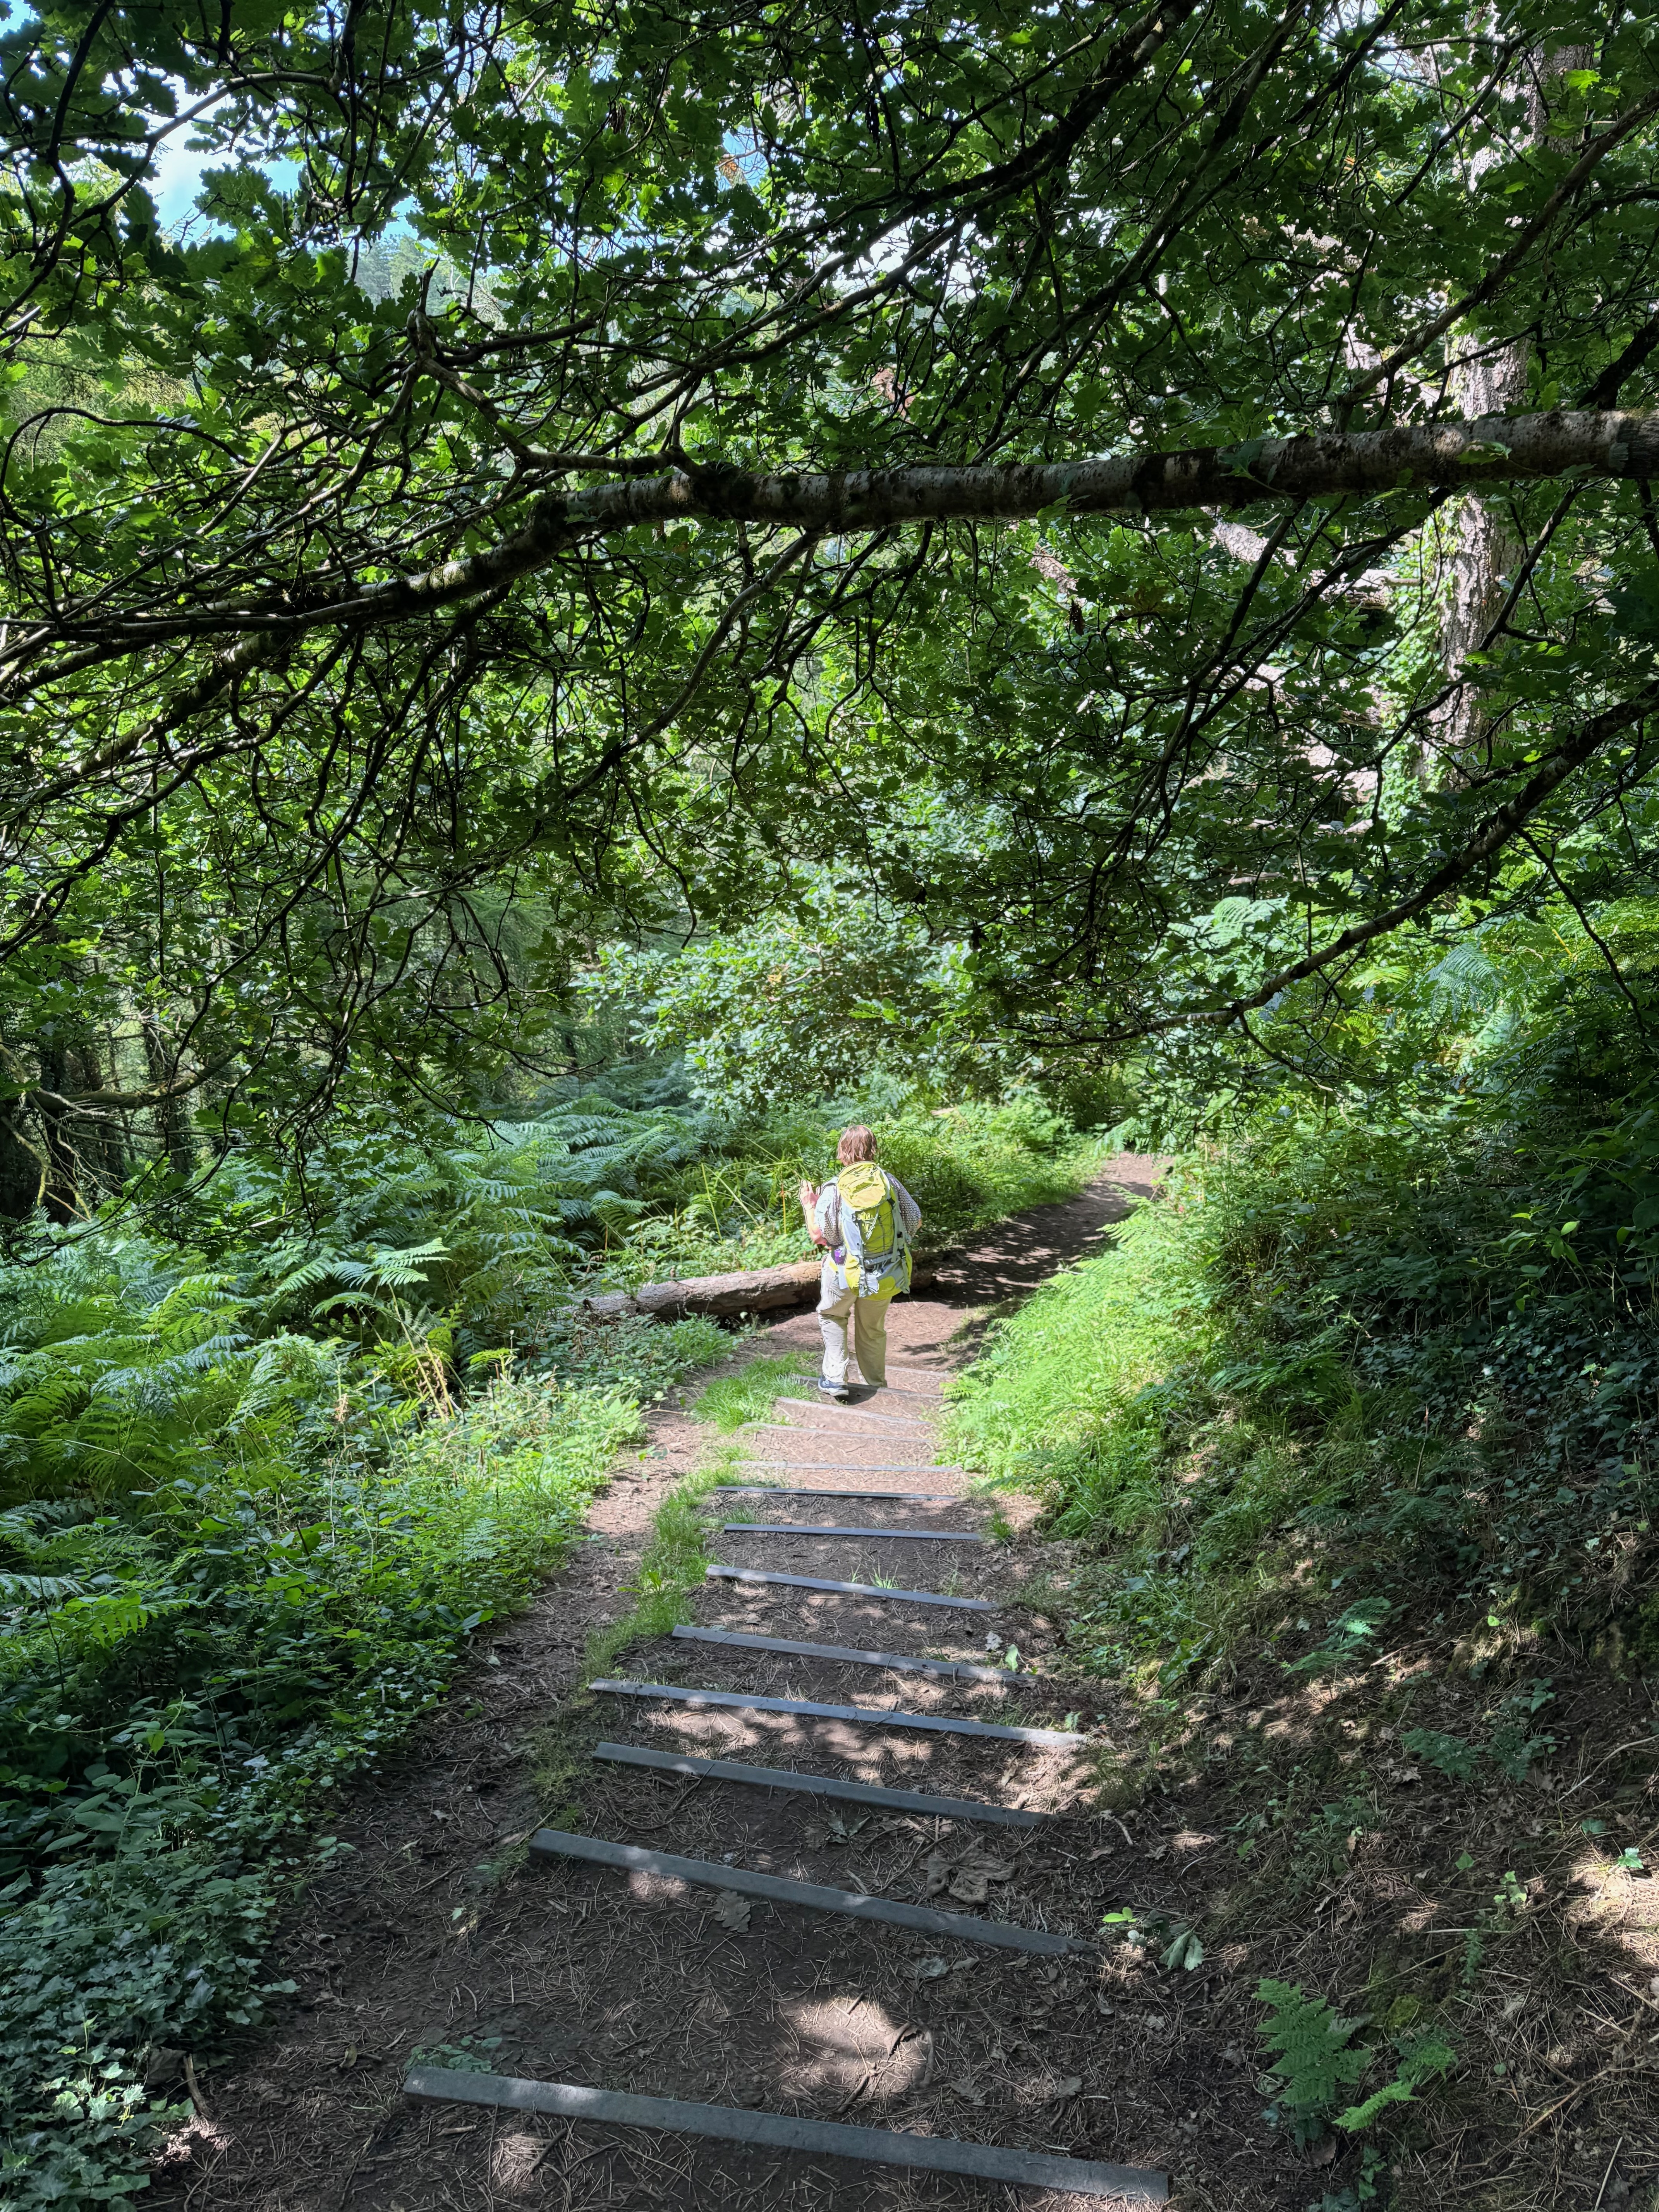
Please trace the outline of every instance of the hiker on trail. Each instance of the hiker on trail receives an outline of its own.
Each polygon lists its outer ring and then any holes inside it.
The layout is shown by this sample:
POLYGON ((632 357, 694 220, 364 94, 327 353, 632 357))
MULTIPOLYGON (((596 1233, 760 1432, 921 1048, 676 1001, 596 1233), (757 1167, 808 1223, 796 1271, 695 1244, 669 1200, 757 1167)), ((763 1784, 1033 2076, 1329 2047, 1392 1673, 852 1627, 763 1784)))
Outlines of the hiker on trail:
POLYGON ((886 1319, 890 1298, 910 1286, 910 1244, 921 1224, 920 1208, 903 1186, 876 1164, 877 1141, 871 1129, 860 1125, 845 1130, 837 1146, 840 1172, 819 1190, 803 1180, 799 1194, 811 1240, 824 1251, 818 1312, 824 1347, 819 1391, 840 1402, 847 1400, 849 1347, 864 1383, 878 1389, 885 1386, 886 1319))

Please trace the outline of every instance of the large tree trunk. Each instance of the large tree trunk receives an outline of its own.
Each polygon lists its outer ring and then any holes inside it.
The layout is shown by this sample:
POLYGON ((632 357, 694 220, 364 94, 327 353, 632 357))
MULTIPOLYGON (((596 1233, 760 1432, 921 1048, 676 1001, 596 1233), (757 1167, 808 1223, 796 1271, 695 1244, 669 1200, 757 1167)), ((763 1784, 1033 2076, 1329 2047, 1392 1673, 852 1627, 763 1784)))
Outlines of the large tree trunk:
MULTIPOLYGON (((1470 654, 1483 651, 1502 611, 1508 576, 1523 551, 1504 512, 1486 495, 1472 489, 1459 504, 1453 541, 1445 564, 1441 639, 1443 660, 1449 675, 1462 668, 1470 654)), ((1455 381, 1462 410, 1471 417, 1507 416, 1525 404, 1529 351, 1522 338, 1464 362, 1455 381)), ((1531 140, 1540 146, 1551 136, 1550 93, 1567 70, 1586 66, 1589 50, 1573 46, 1526 59, 1531 140)), ((1481 694, 1472 683, 1456 689, 1440 718, 1439 748, 1454 761, 1475 750, 1485 733, 1487 719, 1481 694)), ((1476 166, 1476 176, 1499 157, 1491 149, 1476 166)))
MULTIPOLYGON (((157 1137, 173 1171, 187 1182, 198 1164, 194 1136, 189 1124, 188 1108, 182 1098, 163 1098, 153 1109, 157 1137)), ((158 1089, 175 1080, 178 1072, 176 1056, 168 1051, 155 1018, 145 1014, 140 1023, 150 1083, 158 1089)))

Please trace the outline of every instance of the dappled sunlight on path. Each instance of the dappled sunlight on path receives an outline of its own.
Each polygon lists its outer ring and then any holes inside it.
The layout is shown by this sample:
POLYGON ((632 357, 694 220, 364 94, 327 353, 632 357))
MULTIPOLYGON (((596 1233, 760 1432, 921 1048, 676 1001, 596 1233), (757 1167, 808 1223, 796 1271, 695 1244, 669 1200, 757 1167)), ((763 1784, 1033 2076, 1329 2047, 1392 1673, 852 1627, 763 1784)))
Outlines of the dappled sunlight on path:
MULTIPOLYGON (((939 1452, 939 1388, 994 1306, 1093 1244, 1127 1201, 1109 1186, 1026 1218, 890 1316, 890 1389, 839 1406, 811 1398, 816 1319, 795 1315, 763 1331, 747 1357, 802 1354, 726 1480, 799 1493, 719 1492, 704 1499, 714 1562, 862 1585, 857 1594, 709 1577, 689 1624, 721 1633, 632 1642, 592 1691, 560 1705, 544 1692, 538 1751, 556 1826, 541 1831, 526 1793, 495 1806, 465 1867, 445 1856, 459 1773, 411 1828, 416 1776, 355 1837, 360 1860, 338 1887, 360 1915, 337 1975, 310 1976, 287 2040, 231 2094, 230 2138, 188 2185, 191 2212, 401 2212, 513 2199, 577 2212, 603 2206, 1000 2209, 1012 2181, 1030 2212, 1154 2201, 1194 2149, 1188 2108, 1202 2100, 1211 2122, 1249 2085, 1217 2061, 1144 2029, 1133 1967, 1099 1942, 1135 1832, 1097 1796, 1120 1741, 1100 1688, 1055 1674, 1055 1637, 1029 1597, 1066 1553, 1035 1531, 1029 1500, 986 1504, 939 1452), (957 1802, 953 1816, 903 1809, 860 1793, 896 1790, 957 1802), (713 1760, 773 1771, 778 1787, 703 1771, 713 1760), (904 1591, 971 1597, 982 1610, 919 1604, 904 1591), (975 1734, 984 1725, 1050 1732, 1056 1742, 975 1734), (963 1674, 886 1664, 892 1658, 961 1664, 963 1674), (761 1699, 837 1708, 831 1715, 765 1709, 761 1699), (899 1723, 900 1714, 962 1724, 949 1734, 899 1723), (651 1690, 723 1693, 718 1706, 651 1690), (349 2160, 323 2139, 337 2124, 349 2160)), ((552 1642, 540 1631, 562 1595, 592 1621, 619 1611, 647 1512, 702 1439, 673 1414, 657 1422, 641 1475, 603 1502, 587 1565, 497 1646, 505 1663, 483 1690, 491 1712, 536 1716, 502 1694, 552 1642)), ((1209 2161, 1210 2203, 1240 2211, 1270 2200, 1225 2184, 1209 2161)))

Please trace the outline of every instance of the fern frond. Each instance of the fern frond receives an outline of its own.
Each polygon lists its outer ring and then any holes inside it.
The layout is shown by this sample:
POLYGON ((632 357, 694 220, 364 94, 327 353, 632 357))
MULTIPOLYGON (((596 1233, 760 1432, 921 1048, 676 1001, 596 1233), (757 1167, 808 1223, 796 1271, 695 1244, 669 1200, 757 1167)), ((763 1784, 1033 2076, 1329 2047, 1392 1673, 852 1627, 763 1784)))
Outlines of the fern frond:
POLYGON ((44 1547, 40 1530, 44 1528, 57 1530, 60 1534, 75 1530, 76 1524, 84 1522, 85 1509, 78 1500, 34 1500, 0 1513, 0 1539, 28 1553, 44 1547))
POLYGON ((359 1285, 369 1279, 370 1264, 342 1253, 331 1251, 318 1255, 286 1275, 277 1283, 271 1297, 276 1300, 299 1291, 313 1288, 326 1281, 334 1280, 359 1285))
POLYGON ((46 1428, 68 1418, 90 1397, 87 1384, 71 1370, 63 1368, 41 1372, 5 1409, 5 1425, 8 1430, 23 1437, 37 1437, 46 1428))
POLYGON ((1450 2070, 1458 2059, 1455 2045, 1438 2029, 1430 2028, 1401 2045, 1401 2063, 1395 2076, 1360 2103, 1334 2116, 1336 2126, 1354 2134, 1370 2125, 1389 2105, 1412 2101, 1418 2090, 1450 2070))
POLYGON ((73 1577, 20 1574, 0 1570, 0 1601, 14 1604, 51 1604, 85 1595, 88 1585, 73 1577))
POLYGON ((1307 1997, 1300 1986, 1264 1978, 1258 1985, 1257 1997, 1272 2010, 1256 2032, 1268 2050, 1278 2054, 1267 2070, 1285 2082, 1281 2102, 1302 2130, 1322 2127, 1334 2110, 1340 2091, 1351 2087, 1364 2071, 1370 2056, 1364 2048, 1352 2048, 1352 2038, 1364 2020, 1339 2015, 1325 1999, 1307 1997))
POLYGON ((398 1250, 376 1250, 371 1260, 372 1278, 380 1286, 394 1290, 424 1285, 428 1267, 450 1256, 448 1249, 441 1240, 434 1240, 398 1250))

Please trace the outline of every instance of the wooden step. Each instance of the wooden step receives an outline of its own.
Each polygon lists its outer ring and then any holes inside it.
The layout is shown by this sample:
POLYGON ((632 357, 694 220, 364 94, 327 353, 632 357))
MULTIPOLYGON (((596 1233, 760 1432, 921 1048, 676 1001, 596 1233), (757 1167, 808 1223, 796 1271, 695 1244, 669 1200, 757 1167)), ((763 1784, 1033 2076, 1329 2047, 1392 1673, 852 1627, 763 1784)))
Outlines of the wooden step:
POLYGON ((769 1534, 793 1536, 811 1536, 848 1540, 922 1540, 981 1543, 987 1540, 982 1533, 962 1530, 935 1531, 902 1528, 890 1528, 785 1522, 727 1522, 722 1525, 721 1533, 769 1534))
POLYGON ((958 1503, 959 1493, 924 1493, 897 1491, 793 1488, 773 1486, 725 1484, 713 1486, 711 1497, 744 1495, 790 1498, 842 1498, 861 1502, 958 1503))
POLYGON ((1098 1943, 856 1892, 847 1892, 726 1864, 709 1863, 546 1828, 532 1836, 528 1848, 534 1856, 650 1875, 785 1905, 830 1913, 910 1929, 933 1936, 1044 1956, 1102 1954, 1098 1943))
POLYGON ((813 1401, 779 1396, 774 1402, 781 1406, 809 1410, 828 1409, 834 1413, 837 1419, 853 1419, 927 1431, 933 1429, 933 1424, 915 1418, 878 1413, 824 1395, 813 1401))
POLYGON ((744 1460, 742 1463, 757 1472, 842 1472, 858 1474, 881 1474, 926 1473, 938 1476, 952 1476, 969 1480, 969 1471, 958 1467, 926 1463, 866 1466, 861 1463, 744 1460))
MULTIPOLYGON (((757 1431, 779 1432, 817 1443, 826 1443, 830 1440, 829 1431, 788 1422, 757 1419, 743 1423, 741 1433, 745 1436, 757 1431)), ((920 1449, 926 1448, 932 1440, 927 1434, 921 1434, 912 1438, 871 1437, 872 1444, 885 1441, 891 1444, 913 1440, 920 1449)), ((866 1419, 878 1419, 884 1417, 866 1415, 866 1419)), ((836 1408, 840 1412, 847 1412, 848 1408, 836 1408)), ((927 1425, 916 1424, 919 1429, 927 1425)))
POLYGON ((592 1755, 598 1759, 695 1778, 729 1781, 795 1794, 808 1795, 942 1819, 1033 1827, 1045 1825, 1051 1816, 1039 1812, 844 1780, 836 1778, 667 1753, 644 1747, 600 1742, 592 1755))
MULTIPOLYGON (((924 1400, 928 1402, 945 1403, 938 1392, 910 1389, 890 1382, 878 1385, 870 1385, 849 1380, 848 1388, 852 1389, 871 1389, 884 1395, 902 1395, 924 1400)), ((802 1384, 815 1383, 818 1378, 812 1373, 804 1373, 785 1378, 802 1384)))
POLYGON ((678 1625, 671 1632, 673 1638, 818 1659, 835 1663, 860 1664, 951 1678, 998 1683, 1030 1680, 1030 1677, 1007 1668, 801 1641, 777 1638, 720 1628, 678 1625))
POLYGON ((799 2117, 467 2071, 416 2066, 405 2076, 402 2092, 411 2102, 546 2114, 564 2119, 691 2135, 702 2138, 969 2177, 1017 2186, 1159 2203, 1168 2200, 1168 2178, 1160 2172, 929 2136, 893 2132, 799 2117))
POLYGON ((901 1729, 1073 1749, 1082 1748, 1087 1741, 1080 1733, 986 1723, 949 1716, 907 1712, 903 1711, 836 1705, 620 1679, 599 1679, 588 1685, 593 1692, 680 1704, 692 1708, 761 1711, 845 1722, 885 1730, 901 1729))
POLYGON ((705 1578, 790 1587, 899 1602, 929 1605, 988 1613, 1000 1611, 1000 1603, 993 1601, 849 1583, 714 1563, 705 1567, 705 1578))

